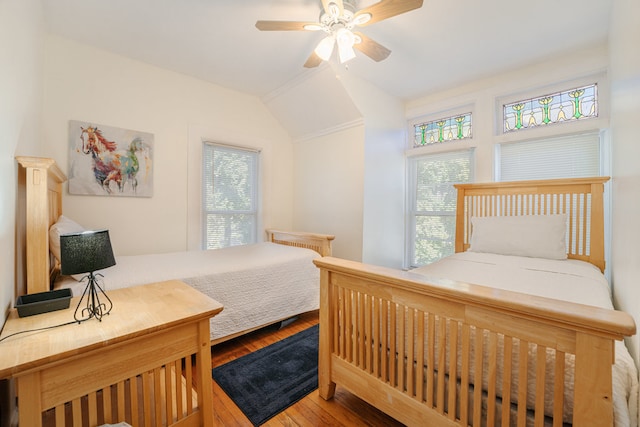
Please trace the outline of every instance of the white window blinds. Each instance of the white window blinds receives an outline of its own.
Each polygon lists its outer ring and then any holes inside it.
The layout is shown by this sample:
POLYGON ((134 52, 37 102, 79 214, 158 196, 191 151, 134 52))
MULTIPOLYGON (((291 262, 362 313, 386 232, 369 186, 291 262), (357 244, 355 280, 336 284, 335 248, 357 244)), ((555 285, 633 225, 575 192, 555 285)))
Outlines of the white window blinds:
POLYGON ((601 174, 600 147, 600 138, 598 133, 587 134, 550 138, 533 141, 526 141, 497 145, 497 158, 496 181, 505 181, 562 178, 597 176, 601 174))
POLYGON ((247 244, 256 242, 257 229, 258 189, 258 173, 259 155, 257 151, 208 143, 203 144, 203 240, 205 249, 214 249, 231 246, 247 244))

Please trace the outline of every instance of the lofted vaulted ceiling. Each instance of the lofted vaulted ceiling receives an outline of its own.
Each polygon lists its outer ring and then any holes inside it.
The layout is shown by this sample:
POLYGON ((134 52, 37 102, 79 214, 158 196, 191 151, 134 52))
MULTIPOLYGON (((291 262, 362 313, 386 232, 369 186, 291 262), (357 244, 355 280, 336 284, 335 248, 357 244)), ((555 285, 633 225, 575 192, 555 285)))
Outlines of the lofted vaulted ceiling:
MULTIPOLYGON (((49 32, 240 91, 264 97, 313 72, 302 66, 322 37, 318 32, 296 31, 260 31, 254 26, 257 20, 317 21, 322 7, 319 0, 42 0, 49 32)), ((574 49, 607 41, 611 0, 540 0, 533 2, 506 0, 425 0, 421 8, 365 27, 361 31, 392 51, 383 62, 375 62, 358 51, 356 58, 341 66, 349 73, 373 84, 388 93, 403 100, 413 99, 434 91, 546 59, 574 49)), ((357 7, 366 7, 376 1, 360 0, 357 7)))

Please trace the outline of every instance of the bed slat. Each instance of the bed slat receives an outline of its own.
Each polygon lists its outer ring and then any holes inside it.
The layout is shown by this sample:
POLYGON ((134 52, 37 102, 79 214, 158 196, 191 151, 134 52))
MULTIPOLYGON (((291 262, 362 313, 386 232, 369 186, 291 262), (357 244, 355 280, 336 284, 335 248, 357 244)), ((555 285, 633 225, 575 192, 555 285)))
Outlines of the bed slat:
POLYGON ((458 337, 459 323, 451 321, 452 325, 450 327, 450 336, 449 353, 450 351, 449 365, 450 373, 449 371, 448 398, 448 418, 454 421, 456 417, 457 397, 456 393, 458 373, 457 369, 458 351, 458 337), (456 361, 456 363, 452 362, 456 361))
POLYGON ((513 337, 505 335, 504 337, 503 362, 502 403, 502 410, 501 414, 503 427, 509 427, 510 415, 512 374, 513 337))

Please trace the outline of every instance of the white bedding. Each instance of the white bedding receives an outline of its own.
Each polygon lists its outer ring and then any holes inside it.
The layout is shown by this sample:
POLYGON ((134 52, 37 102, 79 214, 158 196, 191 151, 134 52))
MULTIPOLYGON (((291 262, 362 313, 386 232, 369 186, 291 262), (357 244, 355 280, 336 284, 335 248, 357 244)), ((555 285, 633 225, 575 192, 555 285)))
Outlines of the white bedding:
MULTIPOLYGON (((319 254, 311 250, 265 242, 256 244, 204 251, 196 251, 116 257, 116 265, 98 272, 105 278, 98 278, 108 294, 109 290, 165 280, 180 279, 224 305, 223 311, 211 320, 211 339, 217 339, 319 308, 319 271, 312 262, 319 254)), ((68 276, 59 278, 54 288, 71 288, 74 295, 81 295, 87 281, 79 282, 68 276)))
MULTIPOLYGON (((414 272, 428 276, 445 278, 470 283, 595 306, 613 309, 609 285, 599 269, 589 263, 573 260, 554 260, 469 252, 456 254, 429 265, 415 269, 414 272)), ((629 426, 634 427, 638 425, 638 373, 633 360, 623 342, 615 342, 615 363, 613 367, 613 394, 616 426, 629 426)))

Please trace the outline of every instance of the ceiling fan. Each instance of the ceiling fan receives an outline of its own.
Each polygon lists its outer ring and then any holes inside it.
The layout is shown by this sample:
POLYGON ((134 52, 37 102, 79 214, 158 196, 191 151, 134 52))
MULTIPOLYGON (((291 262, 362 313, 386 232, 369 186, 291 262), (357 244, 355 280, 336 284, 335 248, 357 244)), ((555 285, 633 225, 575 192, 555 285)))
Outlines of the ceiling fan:
POLYGON ((358 31, 354 31, 354 28, 368 25, 421 7, 424 0, 382 0, 361 10, 357 10, 354 4, 355 0, 321 0, 323 9, 317 22, 281 21, 270 21, 260 20, 256 22, 256 27, 262 31, 322 31, 327 34, 319 43, 304 65, 308 68, 316 67, 324 60, 329 60, 336 44, 338 48, 338 59, 343 63, 355 57, 354 48, 378 62, 387 58, 391 51, 358 31))

